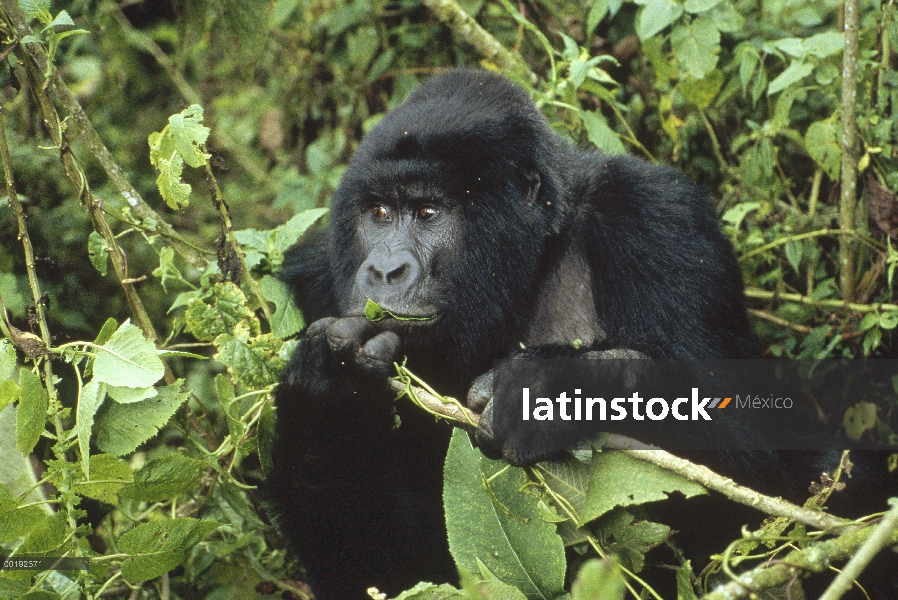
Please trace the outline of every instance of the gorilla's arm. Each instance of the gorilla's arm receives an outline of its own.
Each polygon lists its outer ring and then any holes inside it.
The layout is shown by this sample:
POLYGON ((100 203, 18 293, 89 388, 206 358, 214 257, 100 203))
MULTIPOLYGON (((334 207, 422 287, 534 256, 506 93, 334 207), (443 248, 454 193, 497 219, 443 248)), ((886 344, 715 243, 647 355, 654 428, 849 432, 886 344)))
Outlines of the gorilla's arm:
POLYGON ((396 428, 398 419, 387 379, 399 354, 399 338, 392 332, 377 333, 365 317, 335 318, 326 264, 321 264, 323 237, 313 235, 293 251, 284 272, 299 293, 306 315, 319 318, 304 332, 275 396, 278 408, 277 435, 273 450, 274 472, 268 477, 266 495, 278 508, 281 530, 301 554, 317 598, 343 600, 364 597, 363 591, 372 584, 393 594, 418 582, 423 573, 431 580, 450 581, 456 578, 445 544, 445 531, 430 524, 442 522, 440 490, 442 456, 432 447, 445 442, 448 429, 435 430, 433 419, 417 409, 401 415, 402 427, 396 428))

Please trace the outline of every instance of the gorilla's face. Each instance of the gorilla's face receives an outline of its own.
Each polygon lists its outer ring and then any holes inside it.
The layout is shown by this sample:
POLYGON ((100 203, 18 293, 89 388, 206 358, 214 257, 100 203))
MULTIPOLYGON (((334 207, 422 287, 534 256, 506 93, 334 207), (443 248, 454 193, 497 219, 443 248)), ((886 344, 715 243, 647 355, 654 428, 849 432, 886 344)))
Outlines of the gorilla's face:
POLYGON ((459 267, 460 249, 466 245, 460 205, 447 191, 427 182, 418 181, 366 193, 356 205, 358 221, 355 242, 363 259, 354 276, 352 289, 346 300, 346 314, 361 314, 368 298, 374 301, 398 319, 388 319, 385 325, 391 328, 414 329, 430 327, 446 316, 441 300, 459 267))

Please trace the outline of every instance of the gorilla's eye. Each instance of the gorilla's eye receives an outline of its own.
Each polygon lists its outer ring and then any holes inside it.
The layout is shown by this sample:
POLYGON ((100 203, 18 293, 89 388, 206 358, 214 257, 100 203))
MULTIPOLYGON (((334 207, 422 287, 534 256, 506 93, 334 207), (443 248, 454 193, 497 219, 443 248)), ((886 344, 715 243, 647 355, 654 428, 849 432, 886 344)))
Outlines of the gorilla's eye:
POLYGON ((390 213, 388 209, 382 205, 376 205, 371 208, 371 214, 376 220, 385 221, 390 219, 390 213))
POLYGON ((437 211, 435 208, 427 206, 421 206, 417 211, 417 217, 419 220, 426 221, 431 219, 437 215, 437 211))

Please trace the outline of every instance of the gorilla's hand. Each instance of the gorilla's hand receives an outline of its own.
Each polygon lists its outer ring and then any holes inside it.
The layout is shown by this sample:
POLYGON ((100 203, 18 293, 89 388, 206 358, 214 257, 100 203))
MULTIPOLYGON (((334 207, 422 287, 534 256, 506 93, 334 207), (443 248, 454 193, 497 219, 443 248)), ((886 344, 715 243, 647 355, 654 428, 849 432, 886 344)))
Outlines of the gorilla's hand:
POLYGON ((293 358, 296 364, 289 369, 286 383, 290 386, 295 386, 318 395, 331 395, 336 387, 346 388, 385 380, 392 370, 393 363, 398 357, 400 349, 400 338, 394 332, 386 331, 377 333, 373 324, 366 317, 328 318, 319 319, 308 327, 293 358))
POLYGON ((467 398, 467 407, 481 415, 475 438, 477 445, 486 456, 493 459, 503 458, 513 465, 522 466, 531 464, 556 457, 567 448, 576 435, 566 421, 555 422, 545 421, 523 421, 519 402, 512 406, 498 405, 493 395, 494 370, 490 370, 476 379, 469 390, 467 398))

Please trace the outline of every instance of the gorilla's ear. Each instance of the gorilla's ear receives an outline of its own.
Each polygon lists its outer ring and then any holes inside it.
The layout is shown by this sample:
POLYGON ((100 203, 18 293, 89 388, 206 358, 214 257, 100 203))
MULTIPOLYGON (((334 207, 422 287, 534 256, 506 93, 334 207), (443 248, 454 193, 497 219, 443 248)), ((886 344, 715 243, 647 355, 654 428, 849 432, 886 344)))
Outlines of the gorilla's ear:
POLYGON ((546 198, 545 194, 540 193, 544 191, 542 188, 542 178, 538 171, 533 170, 525 172, 524 177, 524 185, 527 204, 534 204, 546 215, 547 221, 547 231, 552 234, 557 235, 561 233, 565 225, 565 216, 562 204, 546 198))
POLYGON ((529 171, 525 173, 526 197, 528 203, 535 203, 538 201, 541 184, 541 178, 538 172, 534 171, 529 171))

